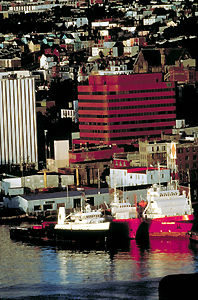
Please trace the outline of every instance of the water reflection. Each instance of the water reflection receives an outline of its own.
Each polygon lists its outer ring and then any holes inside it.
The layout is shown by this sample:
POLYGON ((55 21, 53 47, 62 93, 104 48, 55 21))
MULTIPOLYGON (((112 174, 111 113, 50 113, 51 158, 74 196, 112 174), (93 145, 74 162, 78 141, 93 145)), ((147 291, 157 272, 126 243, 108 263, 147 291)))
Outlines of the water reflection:
POLYGON ((125 252, 125 255, 119 253, 113 258, 116 260, 129 260, 129 254, 132 261, 136 264, 136 275, 138 279, 150 277, 152 278, 165 276, 165 275, 173 273, 194 272, 195 268, 192 249, 189 245, 189 241, 188 238, 150 238, 147 244, 137 244, 135 240, 130 241, 130 248, 129 252, 125 252))
POLYGON ((140 279, 142 278, 153 277, 151 278, 164 276, 171 273, 194 272, 196 268, 194 264, 194 256, 195 252, 193 252, 190 246, 188 238, 151 238, 147 244, 137 244, 135 240, 130 241, 130 248, 127 252, 122 252, 114 253, 114 260, 125 260, 129 261, 129 258, 136 266, 136 275, 140 279))
POLYGON ((158 299, 157 294, 158 282, 164 275, 179 273, 192 273, 198 271, 198 244, 195 248, 189 242, 188 238, 150 238, 150 240, 140 244, 133 240, 126 244, 100 248, 81 248, 77 249, 74 247, 68 248, 57 246, 41 246, 12 241, 9 237, 9 227, 4 226, 0 226, 0 295, 7 295, 11 298, 19 289, 21 294, 28 296, 33 295, 62 293, 64 288, 64 294, 73 288, 71 298, 78 299, 77 295, 76 286, 81 288, 85 299, 89 289, 94 293, 93 290, 101 295, 102 290, 111 300, 117 293, 122 299, 147 299, 149 300, 158 299), (129 298, 129 290, 131 294, 129 298))
POLYGON ((173 273, 178 273, 187 272, 191 273, 195 271, 195 269, 192 251, 189 246, 189 240, 186 238, 179 238, 175 239, 171 238, 150 238, 148 245, 138 245, 135 240, 131 240, 127 247, 112 248, 105 251, 91 251, 86 253, 80 252, 69 252, 66 250, 57 251, 61 280, 66 283, 71 282, 83 282, 120 281, 136 281, 147 278, 158 278, 173 273), (72 278, 71 275, 71 269, 72 271, 72 278))
POLYGON ((114 275, 112 262, 110 261, 109 254, 104 251, 98 251, 96 252, 93 250, 89 252, 71 252, 66 250, 62 250, 57 252, 57 257, 59 261, 59 266, 61 281, 65 283, 88 283, 101 282, 105 281, 114 280, 114 275))
POLYGON ((41 281, 40 274, 40 249, 35 247, 33 248, 29 246, 23 244, 13 243, 9 238, 9 228, 5 226, 1 226, 0 237, 0 287, 7 286, 12 286, 14 282, 14 284, 19 284, 23 281, 27 284, 37 283, 41 281))

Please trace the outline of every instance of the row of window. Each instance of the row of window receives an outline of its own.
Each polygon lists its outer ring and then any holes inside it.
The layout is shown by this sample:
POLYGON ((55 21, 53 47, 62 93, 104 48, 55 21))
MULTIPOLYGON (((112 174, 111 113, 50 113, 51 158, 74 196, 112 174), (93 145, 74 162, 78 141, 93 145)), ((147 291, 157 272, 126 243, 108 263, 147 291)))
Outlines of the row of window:
POLYGON ((161 103, 159 104, 142 105, 123 106, 115 107, 79 107, 79 111, 82 110, 109 110, 107 111, 112 110, 123 110, 128 109, 126 110, 133 109, 149 108, 160 107, 169 107, 175 105, 172 103, 161 103))
MULTIPOLYGON (((189 168, 193 169, 197 169, 198 167, 197 163, 194 162, 190 167, 189 163, 186 163, 185 165, 185 169, 188 170, 189 168)), ((181 169, 182 171, 184 167, 181 165, 179 167, 180 173, 179 171, 180 177, 180 178, 184 178, 183 177, 181 173, 181 169)))
MULTIPOLYGON (((162 131, 172 129, 172 126, 165 126, 163 127, 155 127, 145 128, 141 130, 142 131, 143 130, 149 131, 150 130, 152 134, 153 129, 154 130, 160 130, 162 131)), ((123 140, 132 139, 132 137, 130 136, 125 137, 121 136, 122 137, 114 137, 110 138, 111 141, 116 140, 123 140)), ((149 133, 149 137, 151 138, 154 138, 159 137, 159 134, 154 135, 150 135, 149 133)), ((145 138, 145 135, 138 135, 138 138, 145 138)), ((138 129, 139 132, 140 130, 138 129)))
POLYGON ((175 97, 171 95, 166 95, 168 96, 162 96, 148 97, 132 98, 127 98, 111 99, 79 99, 79 103, 90 103, 88 102, 95 103, 117 103, 121 102, 142 101, 153 100, 168 99, 172 99, 175 97))
MULTIPOLYGON (((153 111, 147 112, 136 113, 120 114, 114 114, 106 115, 108 114, 100 115, 81 115, 80 118, 92 118, 90 119, 97 118, 105 118, 110 119, 108 118, 129 117, 143 116, 154 115, 161 115, 173 113, 174 115, 175 111, 176 110, 172 110, 170 111, 163 111, 151 112, 153 111)), ((120 122, 119 123, 120 125, 120 122)))
POLYGON ((198 148, 196 147, 197 148, 193 147, 191 148, 178 148, 178 153, 183 153, 184 151, 189 152, 190 150, 190 149, 194 152, 198 151, 198 148))
MULTIPOLYGON (((197 155, 193 155, 193 160, 196 160, 197 159, 197 155)), ((185 156, 185 160, 189 160, 189 156, 185 156)))
POLYGON ((121 102, 142 101, 152 100, 169 99, 175 99, 175 96, 173 95, 166 95, 161 96, 145 97, 134 98, 130 98, 108 99, 79 99, 80 104, 81 102, 88 103, 86 102, 103 103, 117 103, 121 102))
POLYGON ((113 95, 130 94, 139 93, 156 92, 160 92, 175 91, 175 89, 173 88, 163 88, 159 89, 151 89, 137 90, 133 90, 117 91, 105 91, 87 92, 83 92, 79 91, 79 95, 113 95))
MULTIPOLYGON (((97 141, 106 141, 106 142, 127 140, 133 142, 134 144, 134 142, 138 143, 138 139, 145 139, 145 135, 139 135, 132 137, 133 136, 128 136, 124 137, 124 136, 112 138, 102 137, 83 137, 81 138, 85 141, 92 141, 90 140, 97 141)), ((154 134, 150 134, 151 133, 152 133, 152 131, 149 133, 149 136, 151 139, 159 138, 160 134, 154 134)), ((169 128, 171 131, 172 127, 168 128, 170 127, 164 127, 163 130, 166 129, 168 130, 169 128)))
POLYGON ((150 151, 154 152, 165 151, 166 149, 166 147, 165 146, 159 147, 161 146, 155 146, 157 147, 152 146, 152 150, 150 151))
POLYGON ((102 130, 96 129, 92 130, 86 129, 81 129, 81 132, 88 133, 109 133, 107 134, 113 133, 130 132, 144 131, 147 130, 145 131, 156 130, 163 130, 168 128, 172 128, 173 127, 161 126, 159 127, 151 127, 135 128, 120 129, 106 130, 102 130))
POLYGON ((121 122, 114 122, 110 123, 104 122, 105 123, 89 122, 80 122, 80 125, 86 125, 91 126, 89 125, 102 126, 121 125, 124 125, 137 124, 154 123, 167 121, 171 122, 169 121, 175 121, 175 118, 170 118, 167 120, 166 118, 165 120, 161 119, 142 120, 127 121, 121 122))

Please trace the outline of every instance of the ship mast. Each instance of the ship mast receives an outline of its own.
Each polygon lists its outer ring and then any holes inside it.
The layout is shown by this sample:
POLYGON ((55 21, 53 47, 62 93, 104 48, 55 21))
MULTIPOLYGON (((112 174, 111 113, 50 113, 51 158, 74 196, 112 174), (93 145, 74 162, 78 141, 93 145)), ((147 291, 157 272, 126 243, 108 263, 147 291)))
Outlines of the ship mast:
POLYGON ((191 192, 190 179, 190 175, 189 168, 187 172, 188 176, 188 186, 189 190, 188 193, 188 197, 191 204, 191 192))
POLYGON ((123 174, 123 204, 124 202, 124 172, 123 174))
POLYGON ((160 178, 160 165, 158 161, 158 175, 159 185, 159 189, 161 187, 160 178))

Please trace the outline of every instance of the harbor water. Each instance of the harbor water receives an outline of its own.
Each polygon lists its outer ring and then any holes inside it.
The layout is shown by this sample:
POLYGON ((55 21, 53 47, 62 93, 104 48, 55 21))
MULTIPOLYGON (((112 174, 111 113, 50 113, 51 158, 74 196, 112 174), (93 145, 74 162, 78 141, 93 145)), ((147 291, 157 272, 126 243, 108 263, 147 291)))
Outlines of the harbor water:
POLYGON ((136 244, 135 240, 131 240, 129 245, 122 246, 112 249, 98 247, 90 249, 82 249, 68 248, 47 244, 33 244, 16 241, 11 240, 9 234, 9 226, 3 224, 0 228, 0 299, 107 299, 120 299, 151 300, 158 299, 158 287, 160 279, 169 274, 192 273, 198 272, 198 248, 194 245, 190 244, 188 238, 151 238, 148 243, 140 246, 136 244))

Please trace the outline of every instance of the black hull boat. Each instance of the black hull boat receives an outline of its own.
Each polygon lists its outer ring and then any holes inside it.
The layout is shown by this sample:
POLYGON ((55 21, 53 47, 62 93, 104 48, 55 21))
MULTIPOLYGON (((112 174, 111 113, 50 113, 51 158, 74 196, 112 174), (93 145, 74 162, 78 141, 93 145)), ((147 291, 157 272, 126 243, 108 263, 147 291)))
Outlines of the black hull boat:
POLYGON ((67 242, 86 244, 105 243, 108 238, 109 235, 108 235, 107 231, 86 231, 86 232, 83 230, 70 230, 72 231, 66 230, 56 229, 55 232, 55 236, 56 242, 69 243, 67 242))
POLYGON ((54 229, 55 223, 53 222, 44 222, 40 225, 36 225, 22 226, 11 227, 10 230, 10 238, 13 240, 29 241, 33 241, 45 239, 53 239, 54 237, 54 229))
POLYGON ((64 207, 59 207, 58 221, 54 228, 55 235, 56 241, 60 241, 64 242, 73 241, 85 243, 105 242, 109 235, 110 221, 105 218, 100 210, 91 210, 90 205, 86 205, 85 210, 79 212, 73 213, 68 216, 65 215, 65 211, 64 207))

